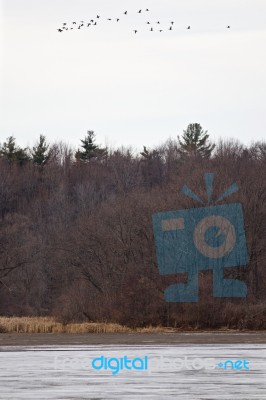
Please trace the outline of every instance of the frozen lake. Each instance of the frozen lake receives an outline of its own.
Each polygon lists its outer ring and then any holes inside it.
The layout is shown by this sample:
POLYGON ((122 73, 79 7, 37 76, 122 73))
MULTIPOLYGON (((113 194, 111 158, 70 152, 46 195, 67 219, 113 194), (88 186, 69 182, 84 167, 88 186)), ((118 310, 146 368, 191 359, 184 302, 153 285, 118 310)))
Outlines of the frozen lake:
MULTIPOLYGON (((18 346, 0 347, 0 399, 6 400, 25 399, 47 400, 94 399, 145 399, 218 400, 249 400, 254 399, 261 400, 266 399, 266 344, 202 345, 154 345, 146 343, 148 345, 105 345, 83 346, 18 346), (111 369, 105 369, 97 370, 92 368, 92 360, 102 356, 109 359, 110 357, 121 358, 125 356, 130 360, 147 357, 147 369, 142 371, 125 369, 113 374, 111 369)), ((98 360, 96 365, 100 366, 102 361, 98 360)))

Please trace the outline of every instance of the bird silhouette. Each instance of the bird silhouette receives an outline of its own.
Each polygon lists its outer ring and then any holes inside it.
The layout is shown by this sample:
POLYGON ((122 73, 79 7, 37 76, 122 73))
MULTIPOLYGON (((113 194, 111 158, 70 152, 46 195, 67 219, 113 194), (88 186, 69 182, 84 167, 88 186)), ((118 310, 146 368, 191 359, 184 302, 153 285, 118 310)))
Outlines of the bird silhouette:
POLYGON ((100 16, 98 14, 96 18, 100 18, 100 16))
POLYGON ((137 31, 137 30, 133 30, 135 33, 136 35, 137 31))
POLYGON ((189 25, 187 28, 187 29, 191 29, 189 25))
POLYGON ((63 30, 62 29, 58 29, 58 32, 63 32, 63 30))
POLYGON ((78 29, 82 28, 80 27, 79 25, 78 29))
POLYGON ((92 25, 97 25, 97 22, 96 22, 92 25))
POLYGON ((63 23, 63 26, 66 26, 67 24, 68 23, 63 23))
POLYGON ((172 30, 172 26, 170 26, 169 30, 172 30))
POLYGON ((124 14, 127 15, 127 11, 125 11, 124 14))
POLYGON ((80 25, 81 27, 85 25, 83 24, 80 25))
POLYGON ((138 13, 141 13, 142 11, 143 10, 139 10, 138 13))
POLYGON ((145 22, 148 24, 150 24, 150 22, 145 22))
POLYGON ((91 24, 92 23, 88 23, 87 27, 88 25, 88 28, 91 24))
POLYGON ((111 18, 108 18, 109 21, 111 21, 111 18))
POLYGON ((157 20, 157 24, 160 24, 159 20, 158 22, 157 20))
POLYGON ((153 31, 153 28, 151 28, 150 31, 153 31))
POLYGON ((227 26, 228 30, 230 27, 231 26, 227 26))
POLYGON ((76 22, 71 22, 74 24, 76 24, 76 22))
POLYGON ((173 25, 174 23, 172 20, 171 24, 173 25))
POLYGON ((159 32, 162 32, 164 30, 159 30, 159 32))
POLYGON ((118 23, 119 19, 119 18, 117 18, 116 20, 118 23))
POLYGON ((94 20, 90 20, 90 22, 94 22, 94 20))
POLYGON ((149 11, 149 9, 146 9, 146 11, 149 11))

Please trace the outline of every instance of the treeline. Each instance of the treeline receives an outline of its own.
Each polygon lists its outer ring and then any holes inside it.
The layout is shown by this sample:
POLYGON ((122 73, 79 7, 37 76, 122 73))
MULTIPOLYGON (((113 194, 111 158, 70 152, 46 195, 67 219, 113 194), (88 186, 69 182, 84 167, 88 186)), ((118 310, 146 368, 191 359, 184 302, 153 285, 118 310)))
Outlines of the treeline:
POLYGON ((60 322, 79 321, 116 322, 130 326, 165 325, 188 328, 227 327, 257 329, 266 327, 266 142, 257 142, 247 147, 233 140, 210 143, 208 135, 199 124, 190 124, 181 137, 169 140, 155 149, 144 148, 138 155, 129 148, 112 149, 104 148, 97 144, 94 132, 88 131, 77 152, 62 142, 48 145, 44 136, 40 136, 39 141, 32 149, 20 148, 13 137, 8 138, 0 147, 0 316, 56 316, 60 322), (185 183, 202 198, 207 200, 203 174, 207 172, 215 173, 213 198, 218 198, 231 183, 236 182, 241 189, 223 203, 241 202, 244 210, 246 235, 250 262, 248 266, 225 269, 225 277, 242 279, 247 283, 248 295, 246 299, 221 299, 212 297, 212 272, 201 272, 199 277, 200 293, 200 303, 166 303, 163 298, 163 292, 166 286, 178 282, 185 282, 187 276, 161 276, 158 272, 152 226, 152 214, 156 212, 198 207, 193 201, 180 193, 180 189, 185 183))

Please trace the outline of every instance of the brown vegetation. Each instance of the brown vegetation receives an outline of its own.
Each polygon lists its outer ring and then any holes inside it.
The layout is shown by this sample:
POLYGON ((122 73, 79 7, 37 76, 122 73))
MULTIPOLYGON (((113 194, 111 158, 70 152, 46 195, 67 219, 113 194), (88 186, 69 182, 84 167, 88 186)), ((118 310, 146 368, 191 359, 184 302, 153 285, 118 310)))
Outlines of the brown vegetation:
POLYGON ((79 323, 73 323, 63 324, 50 317, 0 317, 0 333, 69 333, 73 334, 94 333, 128 333, 132 332, 149 333, 170 332, 175 330, 159 326, 155 327, 150 326, 142 328, 137 328, 133 329, 128 327, 113 323, 85 323, 87 322, 79 323))
MULTIPOLYGON (((76 328, 71 323, 88 322, 83 325, 85 332, 95 329, 107 329, 105 322, 131 327, 157 326, 161 325, 182 328, 218 328, 226 326, 233 328, 266 329, 266 143, 257 143, 247 148, 233 141, 219 143, 212 157, 207 159, 196 156, 179 157, 177 141, 169 141, 146 157, 135 155, 129 150, 109 151, 103 159, 93 159, 88 162, 74 161, 73 151, 61 143, 53 146, 49 159, 42 168, 28 160, 22 165, 0 158, 0 316, 29 316, 55 317, 57 321, 43 318, 42 330, 53 331, 76 328), (203 176, 205 172, 215 172, 214 198, 218 197, 231 183, 237 182, 241 189, 224 202, 241 202, 244 210, 247 241, 250 263, 240 268, 231 268, 226 272, 227 276, 244 280, 248 288, 248 297, 244 299, 217 299, 212 297, 212 273, 200 273, 200 301, 196 304, 167 304, 163 298, 163 288, 172 283, 185 281, 185 276, 160 276, 157 265, 152 227, 152 213, 194 207, 194 203, 179 192, 184 183, 203 198, 206 198, 203 176)), ((11 330, 36 331, 33 318, 29 324, 11 321, 11 330)), ((8 329, 8 322, 0 322, 2 329, 8 329)))

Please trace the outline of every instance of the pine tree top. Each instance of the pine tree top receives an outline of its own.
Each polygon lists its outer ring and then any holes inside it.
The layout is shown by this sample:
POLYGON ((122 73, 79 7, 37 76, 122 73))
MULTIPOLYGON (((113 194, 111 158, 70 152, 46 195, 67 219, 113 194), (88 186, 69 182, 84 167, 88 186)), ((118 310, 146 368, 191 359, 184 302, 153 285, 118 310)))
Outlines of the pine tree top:
POLYGON ((75 158, 80 161, 89 162, 93 159, 98 159, 102 158, 106 156, 107 152, 106 148, 100 148, 95 142, 95 135, 94 131, 89 130, 86 135, 84 139, 81 139, 82 144, 81 147, 83 149, 77 151, 75 155, 75 158))
POLYGON ((180 145, 179 153, 183 156, 189 156, 196 155, 200 156, 204 158, 209 158, 215 146, 215 144, 208 143, 209 138, 208 131, 204 131, 199 123, 193 123, 188 125, 187 129, 183 131, 183 134, 181 138, 178 136, 179 145, 180 145))

